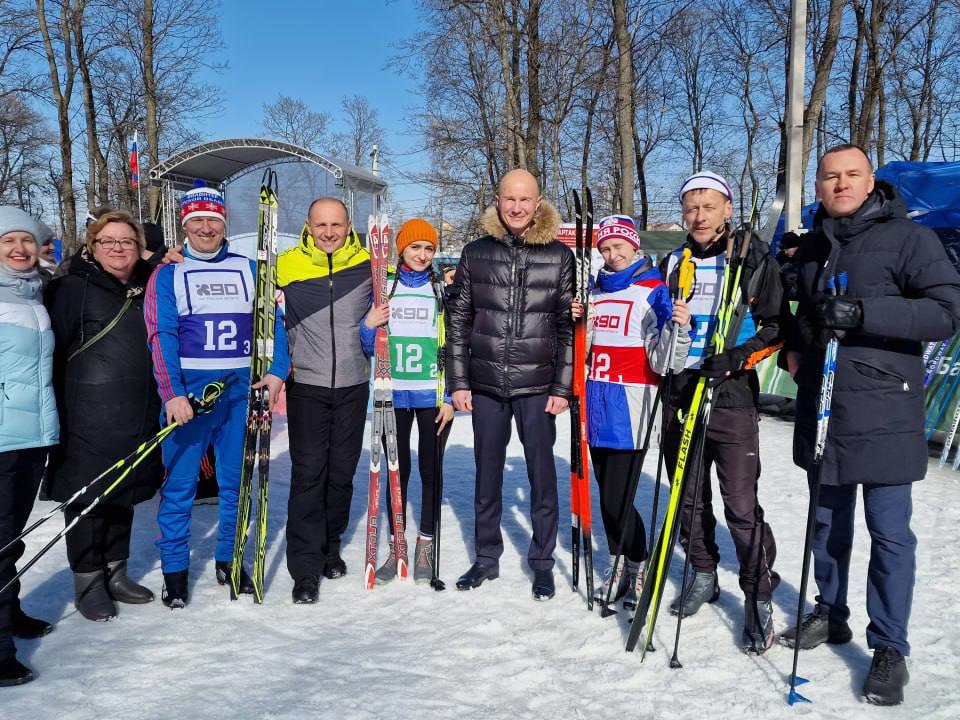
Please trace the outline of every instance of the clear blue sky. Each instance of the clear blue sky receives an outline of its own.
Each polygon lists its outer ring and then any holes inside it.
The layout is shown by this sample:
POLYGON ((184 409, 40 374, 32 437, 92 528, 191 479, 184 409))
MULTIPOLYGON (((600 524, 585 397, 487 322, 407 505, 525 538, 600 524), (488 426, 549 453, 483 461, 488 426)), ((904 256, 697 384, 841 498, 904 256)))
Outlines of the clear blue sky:
MULTIPOLYGON (((243 136, 261 136, 262 104, 274 101, 279 94, 300 98, 315 110, 328 112, 336 119, 344 95, 364 94, 378 111, 386 135, 390 165, 405 170, 417 168, 426 160, 423 154, 415 152, 417 137, 410 132, 406 118, 421 101, 416 94, 416 80, 401 76, 386 65, 399 51, 399 43, 418 34, 419 14, 412 0, 269 0, 260 3, 249 0, 226 0, 220 4, 219 19, 225 49, 220 57, 229 65, 222 73, 203 72, 203 80, 220 88, 223 96, 223 113, 199 125, 204 140, 243 136)), ((384 167, 395 198, 411 210, 419 210, 427 198, 427 189, 411 184, 384 167)))

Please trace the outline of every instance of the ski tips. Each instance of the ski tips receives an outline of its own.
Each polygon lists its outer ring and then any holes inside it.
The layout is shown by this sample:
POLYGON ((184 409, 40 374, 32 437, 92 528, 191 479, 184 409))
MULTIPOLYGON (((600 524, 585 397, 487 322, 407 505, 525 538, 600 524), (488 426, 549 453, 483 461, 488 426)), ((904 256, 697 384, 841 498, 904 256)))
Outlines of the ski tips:
POLYGON ((792 678, 791 686, 788 695, 788 704, 792 706, 797 703, 811 703, 813 702, 795 690, 796 686, 808 683, 809 681, 805 678, 794 675, 792 678))

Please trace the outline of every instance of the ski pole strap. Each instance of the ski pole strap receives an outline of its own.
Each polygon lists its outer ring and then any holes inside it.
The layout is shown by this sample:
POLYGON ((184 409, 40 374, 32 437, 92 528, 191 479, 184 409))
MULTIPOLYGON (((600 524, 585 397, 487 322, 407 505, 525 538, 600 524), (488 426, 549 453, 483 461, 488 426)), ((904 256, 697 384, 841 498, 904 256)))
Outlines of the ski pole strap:
POLYGON ((209 413, 225 391, 235 380, 235 376, 226 376, 219 380, 211 382, 204 386, 198 399, 193 393, 188 394, 187 398, 196 414, 200 415, 209 413))

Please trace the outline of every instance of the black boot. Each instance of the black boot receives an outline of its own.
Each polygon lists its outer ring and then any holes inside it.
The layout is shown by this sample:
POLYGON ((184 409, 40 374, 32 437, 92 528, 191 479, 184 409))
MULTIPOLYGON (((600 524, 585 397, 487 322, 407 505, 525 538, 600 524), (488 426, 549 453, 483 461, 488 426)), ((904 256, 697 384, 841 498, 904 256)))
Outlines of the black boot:
POLYGON ((534 580, 532 584, 532 594, 534 599, 538 601, 545 601, 553 598, 555 594, 555 585, 553 577, 552 570, 534 570, 534 580))
POLYGON ((720 591, 716 572, 694 572, 692 577, 688 576, 687 581, 680 595, 671 603, 669 610, 672 615, 680 615, 682 606, 682 616, 685 618, 693 615, 701 608, 704 603, 714 603, 719 597, 720 591))
POLYGON ((155 599, 153 593, 147 588, 132 581, 127 574, 127 559, 117 561, 107 563, 107 587, 111 596, 115 601, 128 604, 143 604, 151 602, 155 599))
POLYGON ((328 579, 332 580, 341 578, 347 574, 347 566, 341 557, 338 555, 327 559, 323 575, 328 579))
POLYGON ((741 640, 741 647, 745 653, 758 655, 762 654, 773 645, 774 640, 773 609, 771 600, 757 600, 747 596, 744 603, 744 623, 741 640))
POLYGON ((16 657, 14 656, 0 660, 0 687, 14 686, 24 684, 33 680, 34 676, 31 670, 18 661, 16 657))
POLYGON ((477 588, 486 580, 493 580, 498 578, 499 574, 499 569, 497 565, 487 566, 482 566, 479 562, 475 562, 467 572, 458 579, 456 585, 457 589, 462 591, 477 588))
POLYGON ((172 609, 182 609, 187 605, 189 596, 188 589, 188 570, 184 570, 172 573, 163 573, 164 583, 161 594, 161 601, 168 607, 172 609))
POLYGON ((863 692, 864 699, 871 704, 886 706, 902 704, 904 697, 903 687, 909 682, 909 674, 907 670, 904 657, 895 649, 891 647, 884 647, 875 650, 869 674, 864 685, 863 692))
POLYGON ((26 615, 18 605, 14 610, 12 617, 11 629, 11 633, 14 637, 22 639, 36 639, 46 635, 53 631, 54 627, 51 623, 26 615))
MULTIPOLYGON (((216 570, 216 578, 219 585, 227 585, 231 583, 232 566, 231 562, 218 560, 215 564, 216 570)), ((254 589, 253 582, 244 567, 241 564, 239 584, 239 594, 254 594, 254 589)))
POLYGON ((782 633, 779 638, 779 643, 793 649, 796 644, 798 635, 800 649, 812 649, 825 642, 829 644, 844 644, 852 640, 852 632, 848 624, 844 621, 833 620, 829 618, 829 606, 818 602, 813 611, 804 616, 799 627, 792 627, 782 633))
POLYGON ((75 606, 82 616, 89 620, 101 622, 109 621, 117 616, 117 607, 107 589, 105 572, 102 568, 92 572, 80 573, 74 572, 75 598, 75 606))
POLYGON ((319 589, 319 578, 315 576, 309 576, 295 580, 292 592, 292 599, 294 604, 313 604, 318 601, 319 589))

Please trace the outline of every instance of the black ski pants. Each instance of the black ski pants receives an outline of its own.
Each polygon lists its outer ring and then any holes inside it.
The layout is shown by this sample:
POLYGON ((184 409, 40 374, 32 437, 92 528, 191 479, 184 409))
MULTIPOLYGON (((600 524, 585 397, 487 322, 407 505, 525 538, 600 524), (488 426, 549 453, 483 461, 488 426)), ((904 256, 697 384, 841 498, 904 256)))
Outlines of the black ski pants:
POLYGON ((623 555, 630 561, 641 562, 647 558, 645 528, 641 516, 633 505, 633 497, 629 497, 629 491, 642 469, 640 463, 641 451, 590 447, 590 453, 600 493, 600 507, 609 550, 612 555, 620 548, 623 555), (621 527, 621 515, 627 502, 631 505, 625 523, 621 527))
MULTIPOLYGON (((691 454, 687 464, 688 473, 682 508, 681 541, 689 556, 692 567, 699 572, 714 572, 720 559, 715 533, 717 522, 714 514, 710 469, 716 467, 725 516, 740 565, 739 584, 745 595, 768 601, 781 578, 772 570, 776 556, 776 545, 772 530, 766 522, 756 493, 760 471, 758 413, 754 407, 713 408, 705 438, 699 498, 695 493, 700 468, 696 465, 697 442, 692 443, 691 454)), ((672 475, 683 427, 674 408, 667 408, 664 450, 668 468, 672 475)))
MULTIPOLYGON (((42 447, 0 452, 0 547, 5 546, 24 529, 36 498, 45 467, 48 448, 42 447)), ((0 595, 0 661, 14 656, 16 651, 11 630, 13 615, 20 608, 19 597, 20 584, 19 579, 12 587, 0 595)), ((16 564, 25 551, 24 541, 18 541, 0 555, 0 588, 4 587, 16 574, 16 564)))
MULTIPOLYGON (((78 573, 94 572, 103 568, 109 563, 128 559, 134 512, 133 506, 109 505, 100 503, 96 506, 73 527, 66 535, 67 558, 71 569, 78 573)), ((85 506, 68 506, 64 514, 66 525, 78 517, 85 506)))
MULTIPOLYGON (((437 437, 437 424, 434 422, 438 412, 436 407, 410 409, 395 409, 397 436, 399 472, 404 513, 404 527, 407 527, 406 520, 407 490, 412 469, 411 447, 412 427, 415 419, 418 427, 418 465, 421 482, 421 510, 419 528, 419 535, 426 537, 432 537, 434 533, 437 467, 436 458, 438 442, 445 445, 452 423, 448 424, 441 437, 437 437)), ((388 482, 384 483, 388 509, 392 519, 394 510, 388 482)), ((391 524, 390 531, 392 535, 393 529, 391 524)))
POLYGON ((548 394, 539 394, 506 400, 476 393, 472 394, 473 409, 474 449, 476 468, 475 507, 475 537, 476 561, 484 567, 497 566, 504 549, 501 530, 503 473, 506 461, 506 451, 511 435, 511 421, 515 419, 519 437, 523 445, 531 494, 530 504, 533 533, 528 552, 528 566, 534 570, 551 570, 554 564, 553 556, 559 523, 559 507, 557 481, 553 450, 556 434, 555 416, 545 411, 548 394))
POLYGON ((328 562, 334 562, 339 558, 342 536, 348 525, 353 489, 353 479, 363 444, 369 388, 367 383, 334 389, 291 382, 287 382, 288 435, 292 470, 291 475, 286 534, 288 571, 295 580, 321 576, 328 562))

